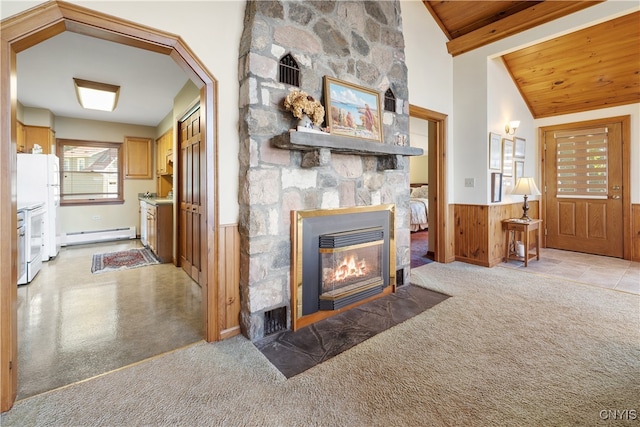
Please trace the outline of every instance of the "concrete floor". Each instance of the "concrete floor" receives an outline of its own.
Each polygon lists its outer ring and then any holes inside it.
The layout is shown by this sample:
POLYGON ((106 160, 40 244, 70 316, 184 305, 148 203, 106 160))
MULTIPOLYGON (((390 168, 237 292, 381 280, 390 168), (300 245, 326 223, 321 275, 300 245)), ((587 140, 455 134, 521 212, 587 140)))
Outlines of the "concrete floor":
POLYGON ((180 269, 169 263, 120 271, 91 274, 92 254, 124 250, 141 246, 139 239, 109 243, 64 247, 56 258, 43 264, 43 268, 32 282, 18 287, 18 400, 92 377, 198 341, 203 338, 203 327, 200 287, 180 269))

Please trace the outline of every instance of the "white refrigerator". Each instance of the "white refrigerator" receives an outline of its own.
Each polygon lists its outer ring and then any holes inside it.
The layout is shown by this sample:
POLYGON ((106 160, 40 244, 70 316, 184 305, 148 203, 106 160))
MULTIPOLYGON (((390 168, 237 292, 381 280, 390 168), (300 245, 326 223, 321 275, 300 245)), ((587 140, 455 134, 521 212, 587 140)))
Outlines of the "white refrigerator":
POLYGON ((37 202, 41 201, 45 203, 46 212, 44 221, 43 246, 42 258, 45 262, 56 256, 60 250, 61 236, 58 214, 60 203, 60 184, 59 161, 58 157, 52 154, 37 154, 17 153, 17 200, 18 204, 37 202))

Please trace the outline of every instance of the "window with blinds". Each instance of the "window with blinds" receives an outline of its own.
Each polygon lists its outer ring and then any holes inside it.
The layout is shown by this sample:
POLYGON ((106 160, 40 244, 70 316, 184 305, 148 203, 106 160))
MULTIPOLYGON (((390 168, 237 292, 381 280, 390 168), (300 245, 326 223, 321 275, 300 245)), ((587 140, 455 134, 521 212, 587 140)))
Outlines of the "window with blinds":
POLYGON ((555 132, 557 150, 556 154, 557 164, 557 197, 594 198, 606 198, 608 190, 608 128, 603 128, 555 132))
POLYGON ((122 190, 123 186, 122 179, 121 144, 116 143, 92 142, 86 141, 58 140, 58 155, 62 162, 60 196, 61 204, 89 204, 123 202, 122 190))

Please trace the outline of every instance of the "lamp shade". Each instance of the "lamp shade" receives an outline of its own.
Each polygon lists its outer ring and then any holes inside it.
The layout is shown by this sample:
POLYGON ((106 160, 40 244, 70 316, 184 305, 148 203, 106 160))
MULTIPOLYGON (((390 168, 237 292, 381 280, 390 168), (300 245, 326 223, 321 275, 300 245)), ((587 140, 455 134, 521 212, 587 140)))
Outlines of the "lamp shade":
POLYGON ((533 177, 520 177, 517 181, 511 193, 517 195, 539 195, 541 194, 535 183, 533 177))

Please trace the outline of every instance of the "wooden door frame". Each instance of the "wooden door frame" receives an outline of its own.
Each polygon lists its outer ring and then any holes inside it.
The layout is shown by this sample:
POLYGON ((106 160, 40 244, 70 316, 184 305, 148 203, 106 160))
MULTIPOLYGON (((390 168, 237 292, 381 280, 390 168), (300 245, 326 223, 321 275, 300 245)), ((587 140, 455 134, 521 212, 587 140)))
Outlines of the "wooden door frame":
POLYGON ((52 0, 4 20, 0 24, 1 49, 0 66, 0 84, 3 89, 0 95, 0 141, 8 141, 0 145, 0 212, 0 234, 11 237, 0 241, 0 411, 5 412, 11 408, 17 395, 17 291, 16 180, 16 123, 17 113, 16 54, 65 31, 69 31, 170 56, 200 89, 201 106, 204 117, 204 134, 208 165, 206 178, 207 266, 207 286, 201 288, 205 320, 204 331, 206 341, 215 341, 221 339, 218 322, 217 241, 217 223, 218 215, 217 192, 217 131, 216 112, 217 82, 185 43, 177 36, 62 1, 52 0))
MULTIPOLYGON (((546 126, 538 128, 538 136, 541 162, 539 171, 542 193, 540 200, 540 209, 541 219, 547 224, 546 211, 547 205, 545 165, 546 165, 546 146, 545 133, 549 131, 574 129, 576 127, 602 126, 614 122, 620 122, 622 126, 621 132, 622 142, 622 187, 623 233, 623 258, 626 260, 631 260, 632 252, 632 208, 630 187, 631 181, 631 117, 628 115, 597 119, 546 126)), ((546 247, 546 233, 542 233, 542 247, 546 247)))
POLYGON ((452 261, 452 257, 447 254, 446 248, 453 244, 449 240, 449 230, 451 226, 449 219, 449 209, 447 199, 447 188, 446 145, 447 115, 414 105, 409 105, 409 116, 434 122, 436 126, 436 130, 435 153, 429 153, 428 160, 429 170, 435 170, 436 182, 434 183, 429 182, 429 189, 435 189, 435 207, 428 207, 433 215, 435 227, 429 226, 430 239, 436 242, 434 250, 434 261, 443 263, 452 261))

